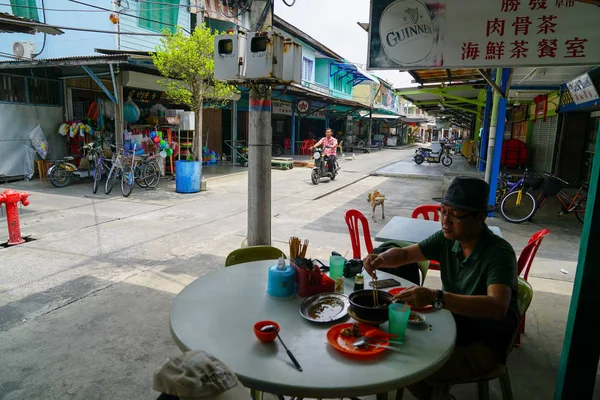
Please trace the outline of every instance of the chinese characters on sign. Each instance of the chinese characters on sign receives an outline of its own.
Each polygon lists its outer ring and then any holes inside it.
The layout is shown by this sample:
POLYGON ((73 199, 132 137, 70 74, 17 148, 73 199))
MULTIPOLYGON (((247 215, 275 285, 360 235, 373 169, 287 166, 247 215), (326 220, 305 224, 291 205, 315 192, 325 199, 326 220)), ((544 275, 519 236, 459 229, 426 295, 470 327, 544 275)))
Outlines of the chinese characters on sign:
POLYGON ((596 100, 599 98, 598 93, 593 83, 588 74, 584 74, 567 83, 567 86, 575 103, 580 104, 596 100))
POLYGON ((454 68, 467 68, 580 65, 600 65, 600 7, 580 1, 568 0, 371 0, 368 67, 374 69, 415 69, 421 67, 454 68))
MULTIPOLYGON (((512 15, 508 13, 519 12, 522 5, 520 0, 501 0, 500 12, 506 14, 486 21, 486 37, 489 38, 487 44, 483 43, 486 48, 485 60, 502 60, 505 54, 504 50, 505 42, 497 40, 505 37, 507 22, 513 28, 509 31, 515 37, 527 37, 530 32, 530 26, 533 25, 537 31, 536 35, 550 35, 555 34, 559 18, 555 15, 542 15, 533 21, 530 15, 524 16, 512 15)), ((556 58, 559 46, 558 39, 550 37, 543 37, 535 40, 516 40, 509 42, 509 53, 505 56, 512 59, 521 59, 529 56, 541 58, 556 58), (538 53, 533 54, 536 48, 538 53)), ((587 39, 576 37, 564 41, 562 58, 573 58, 586 57, 585 51, 587 39)), ((479 56, 479 42, 463 43, 461 60, 477 60, 479 56)), ((529 5, 529 10, 548 10, 547 1, 537 0, 530 0, 529 5)), ((574 2, 556 1, 555 7, 572 7, 574 2)))
POLYGON ((161 92, 131 88, 125 95, 125 97, 131 97, 132 100, 140 102, 158 102, 161 96, 161 92))

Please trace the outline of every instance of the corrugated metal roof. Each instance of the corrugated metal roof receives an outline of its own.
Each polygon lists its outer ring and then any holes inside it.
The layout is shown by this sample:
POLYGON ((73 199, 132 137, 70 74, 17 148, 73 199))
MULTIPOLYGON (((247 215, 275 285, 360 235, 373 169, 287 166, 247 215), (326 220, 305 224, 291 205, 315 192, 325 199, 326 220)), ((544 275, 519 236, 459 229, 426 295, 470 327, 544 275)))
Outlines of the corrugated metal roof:
POLYGON ((108 62, 115 63, 126 62, 131 58, 150 58, 148 57, 133 57, 121 54, 117 54, 113 55, 75 56, 58 58, 23 60, 14 60, 0 61, 0 69, 19 68, 50 67, 54 66, 87 65, 103 64, 108 62))
POLYGON ((38 32, 53 35, 60 35, 65 33, 62 30, 34 20, 20 17, 4 12, 0 12, 0 33, 19 33, 34 34, 38 32))
MULTIPOLYGON (((414 77, 416 83, 423 84, 441 83, 454 82, 463 82, 484 81, 477 69, 418 69, 416 70, 407 71, 414 77)), ((483 70, 489 76, 491 70, 483 70)))

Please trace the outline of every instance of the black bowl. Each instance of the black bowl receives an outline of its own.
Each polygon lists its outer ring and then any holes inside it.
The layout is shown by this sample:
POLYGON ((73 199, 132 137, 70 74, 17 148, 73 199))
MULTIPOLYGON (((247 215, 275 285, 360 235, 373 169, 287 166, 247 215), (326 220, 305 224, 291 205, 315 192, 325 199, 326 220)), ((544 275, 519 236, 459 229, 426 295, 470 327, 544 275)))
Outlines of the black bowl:
POLYGON ((392 303, 393 297, 390 293, 381 290, 377 290, 378 296, 379 307, 374 307, 373 290, 365 289, 356 291, 350 294, 349 298, 350 304, 350 308, 355 315, 359 318, 366 321, 380 322, 384 322, 388 320, 388 306, 392 303))

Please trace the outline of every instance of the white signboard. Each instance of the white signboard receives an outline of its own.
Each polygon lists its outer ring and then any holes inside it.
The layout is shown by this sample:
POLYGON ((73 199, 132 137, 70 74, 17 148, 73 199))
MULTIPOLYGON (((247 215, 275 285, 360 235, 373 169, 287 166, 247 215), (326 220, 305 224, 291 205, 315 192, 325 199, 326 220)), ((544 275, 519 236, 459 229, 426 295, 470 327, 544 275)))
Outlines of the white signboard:
MULTIPOLYGON (((272 113, 275 114, 290 116, 292 115, 292 104, 288 102, 273 100, 272 103, 272 113)), ((322 119, 326 119, 326 112, 323 110, 316 112, 306 118, 322 119)), ((311 112, 312 110, 307 111, 311 112)), ((303 101, 305 100, 300 100, 303 101)))
POLYGON ((569 90, 575 103, 579 105, 584 103, 597 100, 599 98, 598 93, 593 83, 588 74, 584 74, 567 83, 569 90))
POLYGON ((371 0, 371 16, 369 34, 368 69, 477 68, 529 66, 590 65, 600 65, 600 7, 572 0, 371 0))

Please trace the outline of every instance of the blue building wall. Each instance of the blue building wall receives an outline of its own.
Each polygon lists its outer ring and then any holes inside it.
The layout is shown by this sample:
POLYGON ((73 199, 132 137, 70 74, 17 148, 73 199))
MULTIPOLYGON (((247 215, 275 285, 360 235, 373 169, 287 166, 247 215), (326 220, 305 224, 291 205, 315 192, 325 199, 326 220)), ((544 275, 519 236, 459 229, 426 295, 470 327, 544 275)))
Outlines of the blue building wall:
POLYGON ((331 60, 326 58, 316 58, 315 82, 319 84, 326 86, 324 87, 329 87, 330 79, 329 74, 330 76, 330 66, 331 60))
MULTIPOLYGON (((64 30, 65 34, 57 36, 47 35, 46 49, 36 58, 54 58, 74 56, 95 55, 94 49, 154 50, 159 41, 159 36, 142 36, 120 35, 104 33, 64 30)), ((46 23, 53 25, 75 27, 96 30, 117 31, 117 26, 108 19, 112 11, 102 11, 65 0, 54 0, 45 2, 45 8, 58 11, 46 10, 46 23)), ((28 41, 36 43, 36 53, 42 49, 44 35, 11 34, 3 33, 0 37, 0 53, 13 54, 12 49, 14 41, 28 41)), ((157 33, 139 26, 139 8, 140 2, 130 1, 128 10, 124 12, 133 16, 121 15, 120 30, 130 32, 157 33)), ((189 32, 190 26, 190 15, 187 7, 179 7, 177 23, 189 32)), ((110 0, 92 3, 97 6, 111 10, 113 6, 110 0)), ((38 8, 39 21, 44 22, 41 6, 41 0, 33 0, 38 8)), ((0 12, 14 13, 11 6, 0 5, 0 12)), ((188 0, 180 0, 180 5, 189 5, 188 0)), ((0 59, 8 59, 0 54, 0 59)), ((166 7, 161 4, 156 7, 166 7)))

